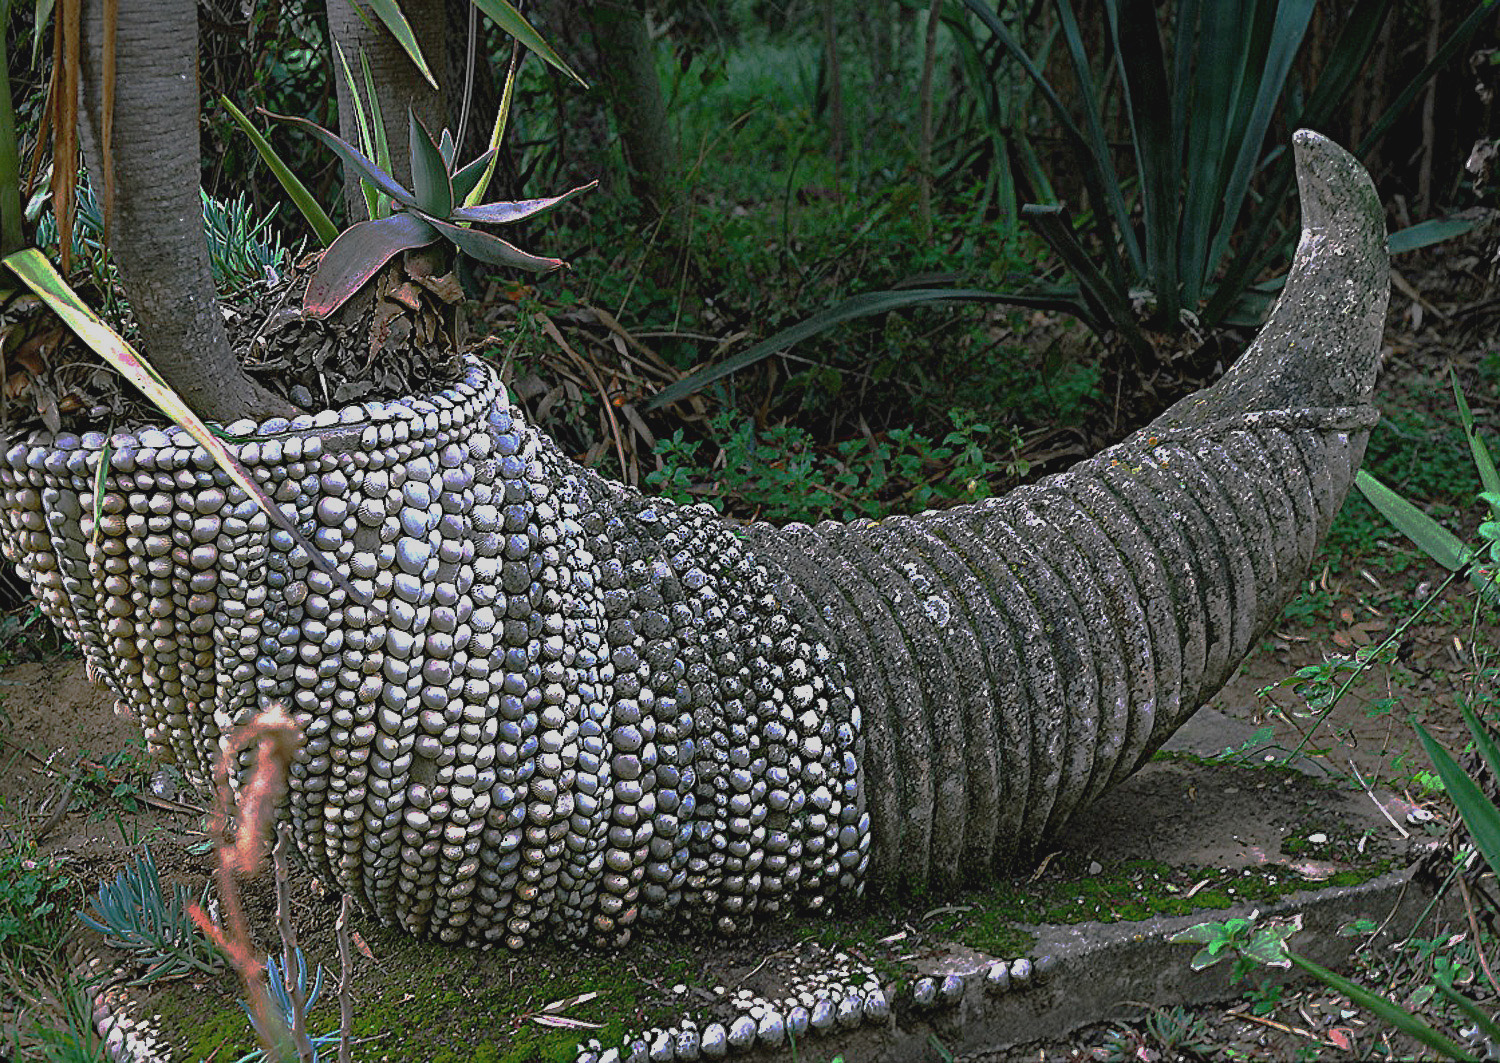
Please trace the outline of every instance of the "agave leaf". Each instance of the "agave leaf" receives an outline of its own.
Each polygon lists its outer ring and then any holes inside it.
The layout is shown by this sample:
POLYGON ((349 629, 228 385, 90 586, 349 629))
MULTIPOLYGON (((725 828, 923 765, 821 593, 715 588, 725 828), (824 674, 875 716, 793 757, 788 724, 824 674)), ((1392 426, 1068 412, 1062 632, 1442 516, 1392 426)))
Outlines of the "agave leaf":
POLYGON ((438 146, 446 169, 451 170, 456 153, 456 145, 449 129, 444 128, 441 132, 438 146))
POLYGON ((266 139, 234 104, 222 95, 218 98, 236 123, 252 142, 260 156, 278 180, 325 248, 332 244, 338 235, 338 229, 298 177, 292 173, 266 139))
POLYGON ((484 177, 496 153, 491 149, 453 174, 451 179, 455 202, 463 202, 478 185, 482 177, 484 177))
POLYGON ((346 575, 308 539, 218 437, 214 435, 148 362, 79 299, 39 250, 28 248, 6 257, 2 262, 18 275, 78 337, 146 396, 161 412, 189 433, 227 474, 259 507, 307 553, 310 561, 360 604, 369 604, 370 595, 355 588, 346 575))
POLYGON ((393 199, 409 207, 418 205, 414 195, 352 145, 335 134, 308 120, 297 116, 283 116, 262 109, 261 112, 273 119, 285 122, 310 133, 332 150, 361 176, 393 199))
POLYGON ((493 22, 503 30, 550 65, 573 79, 582 87, 588 88, 587 83, 566 64, 508 0, 474 0, 475 6, 493 22))
POLYGON ((426 214, 446 219, 453 210, 454 196, 450 177, 440 149, 413 111, 409 110, 410 157, 414 192, 418 207, 426 214))
MULTIPOLYGON (((394 0, 366 0, 375 15, 385 26, 412 60, 428 83, 436 91, 439 87, 422 54, 414 33, 409 23, 394 0)), ((353 0, 356 11, 360 8, 360 0, 353 0)))
POLYGON ((473 222, 487 224, 503 224, 521 220, 547 210, 576 195, 594 189, 598 184, 597 180, 570 190, 557 196, 520 201, 499 202, 471 207, 461 207, 453 210, 449 216, 451 221, 473 222))
POLYGON ((424 216, 424 220, 465 253, 476 260, 490 264, 510 266, 541 272, 549 271, 567 266, 563 260, 532 255, 491 234, 450 224, 440 219, 424 216))
POLYGON ((423 219, 411 213, 398 211, 386 218, 360 222, 345 230, 324 253, 308 285, 304 301, 304 312, 315 318, 325 317, 340 306, 366 283, 397 253, 431 244, 439 238, 437 231, 423 219))

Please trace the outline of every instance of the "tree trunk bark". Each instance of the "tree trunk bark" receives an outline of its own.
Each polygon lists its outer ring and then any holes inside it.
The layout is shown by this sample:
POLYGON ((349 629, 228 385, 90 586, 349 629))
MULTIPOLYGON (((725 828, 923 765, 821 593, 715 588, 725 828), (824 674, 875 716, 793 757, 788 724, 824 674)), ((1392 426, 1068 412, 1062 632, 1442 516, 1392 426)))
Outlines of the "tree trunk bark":
MULTIPOLYGON (((402 0, 400 7, 415 33, 423 55, 439 86, 434 90, 393 36, 367 11, 363 17, 350 0, 327 0, 330 37, 338 44, 364 96, 359 54, 363 51, 370 65, 392 163, 392 174, 403 186, 410 187, 408 107, 436 138, 448 121, 446 102, 450 65, 447 55, 447 5, 445 0, 402 0)), ((340 135, 357 145, 358 130, 353 101, 336 53, 330 58, 338 99, 340 135)), ((357 175, 346 166, 344 196, 352 220, 364 219, 367 213, 357 175)))
MULTIPOLYGON (((197 64, 197 9, 194 0, 117 0, 116 65, 111 153, 114 182, 110 248, 141 333, 143 354, 200 417, 226 423, 242 417, 262 418, 296 412, 294 408, 247 377, 231 350, 215 296, 200 201, 197 64)), ((97 191, 103 196, 102 102, 103 1, 84 0, 79 124, 84 154, 97 191)))
POLYGON ((668 121, 655 61, 655 50, 643 14, 628 0, 600 0, 594 3, 578 5, 588 20, 598 56, 597 71, 608 94, 629 175, 632 192, 640 203, 657 216, 668 213, 674 200, 679 177, 675 139, 668 121))

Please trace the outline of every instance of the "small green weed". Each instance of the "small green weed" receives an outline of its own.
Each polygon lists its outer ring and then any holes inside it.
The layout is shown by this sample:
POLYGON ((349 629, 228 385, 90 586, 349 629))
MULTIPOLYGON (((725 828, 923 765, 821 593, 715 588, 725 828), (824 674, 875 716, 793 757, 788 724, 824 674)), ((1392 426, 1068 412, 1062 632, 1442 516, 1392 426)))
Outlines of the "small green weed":
POLYGON ((1245 990, 1244 997, 1251 1007, 1251 1014, 1264 1017, 1272 1014, 1280 1007, 1285 990, 1284 984, 1272 978, 1266 978, 1261 981, 1259 987, 1245 990))
POLYGON ((0 852, 0 959, 23 964, 51 951, 61 939, 66 923, 64 918, 72 888, 71 881, 61 868, 39 854, 35 843, 28 838, 13 839, 4 852, 0 852))
POLYGON ((681 429, 657 443, 656 454, 661 468, 647 476, 648 484, 678 502, 709 501, 719 509, 779 522, 883 517, 891 513, 938 507, 990 497, 997 481, 1026 473, 1026 462, 1016 457, 1018 440, 1001 438, 991 426, 959 411, 952 414, 953 429, 937 440, 911 428, 894 428, 883 435, 842 441, 827 447, 818 447, 806 430, 786 422, 758 430, 753 423, 726 412, 711 420, 712 434, 720 441, 716 456, 703 441, 687 439, 681 429), (1009 458, 997 456, 997 450, 1008 451, 1009 458))

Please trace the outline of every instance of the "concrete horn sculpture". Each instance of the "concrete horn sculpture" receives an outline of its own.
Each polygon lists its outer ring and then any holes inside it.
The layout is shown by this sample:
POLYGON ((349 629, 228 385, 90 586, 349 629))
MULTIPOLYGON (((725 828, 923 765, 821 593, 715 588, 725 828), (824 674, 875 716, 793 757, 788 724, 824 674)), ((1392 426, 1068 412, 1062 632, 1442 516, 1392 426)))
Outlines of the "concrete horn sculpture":
POLYGON ((4 550, 109 689, 139 716, 151 747, 203 781, 228 731, 262 704, 284 699, 306 730, 286 809, 302 856, 385 921, 447 941, 520 946, 544 936, 623 942, 635 924, 694 919, 733 933, 765 915, 858 893, 947 888, 1031 853, 1072 815, 1132 772, 1225 681, 1292 596, 1344 497, 1378 414, 1370 404, 1388 292, 1382 207, 1358 162, 1316 133, 1295 135, 1304 230, 1284 293, 1252 347, 1217 384, 1179 402, 1144 430, 1066 472, 990 501, 911 518, 781 528, 728 523, 712 511, 644 497, 578 466, 524 421, 488 368, 476 362, 443 393, 229 427, 243 459, 377 606, 354 605, 178 429, 29 437, 10 446, 0 463, 4 550))

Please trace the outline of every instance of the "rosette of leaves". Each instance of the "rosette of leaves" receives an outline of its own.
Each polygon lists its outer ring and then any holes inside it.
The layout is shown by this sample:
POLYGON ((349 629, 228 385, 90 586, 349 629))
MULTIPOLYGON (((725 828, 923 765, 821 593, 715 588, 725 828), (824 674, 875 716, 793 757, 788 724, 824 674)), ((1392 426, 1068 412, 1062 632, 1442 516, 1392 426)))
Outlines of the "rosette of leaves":
POLYGON ((596 185, 596 181, 553 197, 465 206, 464 201, 482 181, 494 150, 461 167, 455 167, 455 143, 446 129, 436 141, 416 117, 410 116, 411 191, 347 141, 310 121, 298 117, 272 116, 308 131, 336 153, 364 181, 392 201, 390 215, 356 223, 343 231, 324 253, 307 288, 303 308, 308 317, 325 318, 349 299, 397 254, 447 241, 461 252, 481 262, 543 272, 566 266, 562 260, 529 254, 495 235, 468 226, 512 223, 538 214, 596 185))

